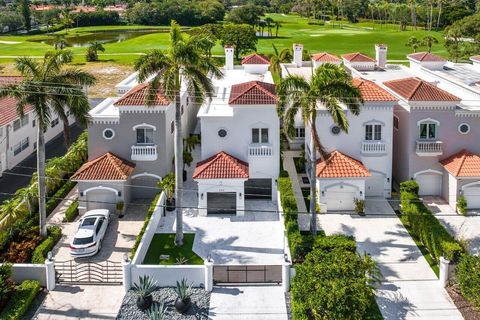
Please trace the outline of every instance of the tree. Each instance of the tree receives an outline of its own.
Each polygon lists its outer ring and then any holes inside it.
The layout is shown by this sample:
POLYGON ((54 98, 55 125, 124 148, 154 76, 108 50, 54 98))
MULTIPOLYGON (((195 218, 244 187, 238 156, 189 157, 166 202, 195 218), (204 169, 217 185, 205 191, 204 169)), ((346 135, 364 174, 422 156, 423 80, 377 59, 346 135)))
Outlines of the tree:
POLYGON ((31 105, 37 125, 37 161, 38 183, 38 199, 40 219, 40 235, 45 238, 47 234, 46 223, 46 213, 45 148, 44 133, 50 124, 50 119, 56 114, 64 123, 64 131, 66 124, 68 127, 67 109, 71 112, 79 123, 86 124, 90 106, 87 98, 83 90, 83 86, 89 86, 95 84, 95 78, 88 73, 74 68, 65 68, 66 64, 72 61, 74 55, 69 51, 57 51, 46 53, 42 61, 25 57, 15 59, 15 68, 24 77, 21 82, 7 85, 0 88, 0 97, 10 96, 16 99, 18 116, 23 116, 25 107, 31 105))
POLYGON ((20 3, 20 11, 24 19, 24 25, 26 30, 29 31, 30 31, 31 27, 31 14, 29 4, 29 0, 21 0, 20 3))
POLYGON ((53 45, 56 51, 57 50, 62 50, 69 46, 69 45, 64 36, 59 34, 55 34, 54 36, 54 40, 53 45))
POLYGON ((272 44, 273 50, 274 48, 274 53, 270 58, 270 70, 271 72, 277 74, 280 78, 282 74, 281 71, 281 63, 290 62, 293 60, 293 56, 292 49, 290 48, 284 48, 280 51, 278 51, 278 50, 274 44, 272 44))
POLYGON ((278 38, 278 32, 280 27, 282 27, 281 23, 277 21, 274 22, 275 28, 275 37, 278 38))
POLYGON ((415 53, 418 48, 421 44, 421 43, 415 36, 411 36, 410 38, 409 36, 408 43, 407 41, 406 46, 412 48, 413 52, 415 53))
POLYGON ((432 35, 428 35, 424 37, 421 42, 422 45, 427 47, 429 53, 430 52, 431 52, 433 44, 438 44, 438 40, 433 36, 432 35))
POLYGON ((254 28, 252 26, 245 24, 238 25, 232 24, 225 24, 220 38, 222 46, 229 45, 233 45, 235 48, 235 56, 238 61, 239 56, 247 53, 256 50, 257 39, 254 28))
POLYGON ((1 12, 0 10, 0 33, 4 32, 8 32, 15 31, 22 27, 24 24, 24 20, 22 16, 16 12, 11 11, 1 12))
POLYGON ((182 117, 181 110, 180 92, 182 84, 186 86, 186 90, 196 103, 202 103, 205 97, 211 97, 214 90, 209 74, 218 78, 223 75, 219 68, 215 65, 213 59, 203 54, 197 45, 198 37, 186 37, 182 34, 179 25, 172 20, 170 32, 170 46, 168 50, 164 51, 156 49, 141 57, 135 63, 135 69, 138 73, 138 79, 143 82, 152 76, 149 93, 146 98, 147 106, 152 101, 159 89, 163 91, 167 98, 175 103, 175 118, 174 122, 175 130, 175 181, 176 221, 176 232, 175 243, 179 246, 183 244, 183 224, 182 205, 183 179, 183 145, 181 121, 182 117))
POLYGON ((98 61, 98 51, 105 52, 105 49, 101 43, 97 41, 92 41, 94 42, 90 42, 86 52, 86 61, 91 62, 98 61))
POLYGON ((278 87, 278 94, 280 98, 278 105, 278 112, 283 124, 283 128, 286 135, 293 138, 295 135, 295 115, 301 114, 306 127, 310 127, 312 147, 314 151, 308 156, 309 163, 311 170, 310 175, 310 206, 311 220, 310 227, 313 234, 317 232, 316 216, 317 212, 316 189, 316 152, 320 152, 320 156, 324 161, 328 158, 328 154, 324 148, 317 132, 316 126, 317 104, 324 105, 333 120, 344 132, 348 133, 348 124, 346 116, 341 104, 343 102, 354 116, 360 114, 360 106, 363 101, 359 89, 353 85, 351 76, 345 72, 342 68, 336 65, 327 63, 322 65, 315 70, 310 81, 306 81, 303 77, 295 75, 290 75, 281 81, 278 87))
POLYGON ((232 9, 228 15, 227 18, 228 21, 235 24, 248 24, 252 26, 255 25, 258 20, 260 20, 260 17, 264 15, 264 11, 262 7, 249 3, 248 4, 232 9))
POLYGON ((64 24, 66 29, 66 33, 68 33, 69 28, 73 25, 74 21, 72 17, 71 12, 67 9, 65 9, 62 14, 62 19, 61 19, 63 24, 64 24))

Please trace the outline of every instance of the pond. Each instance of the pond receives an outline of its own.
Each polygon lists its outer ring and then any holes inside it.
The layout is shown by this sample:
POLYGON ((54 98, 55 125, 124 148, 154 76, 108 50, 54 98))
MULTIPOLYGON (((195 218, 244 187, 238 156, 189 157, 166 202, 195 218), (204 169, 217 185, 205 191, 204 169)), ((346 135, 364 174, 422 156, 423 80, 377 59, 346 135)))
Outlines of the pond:
MULTIPOLYGON (((74 47, 87 47, 91 41, 97 41, 103 43, 113 43, 122 42, 129 39, 149 34, 156 33, 166 32, 168 31, 154 30, 144 30, 124 30, 106 31, 83 33, 72 33, 67 35, 65 39, 69 46, 74 47)), ((56 39, 54 35, 51 35, 47 38, 38 39, 30 41, 38 42, 49 45, 53 45, 55 43, 56 39)))

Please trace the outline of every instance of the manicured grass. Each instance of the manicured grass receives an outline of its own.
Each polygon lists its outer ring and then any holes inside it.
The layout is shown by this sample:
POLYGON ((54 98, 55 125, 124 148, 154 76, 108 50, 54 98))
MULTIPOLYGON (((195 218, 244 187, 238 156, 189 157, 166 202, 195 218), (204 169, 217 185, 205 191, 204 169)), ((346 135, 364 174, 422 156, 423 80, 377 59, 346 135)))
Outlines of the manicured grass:
POLYGON ((177 259, 183 258, 187 259, 186 264, 200 265, 204 263, 203 259, 196 254, 192 250, 195 234, 190 234, 186 233, 184 236, 184 244, 180 247, 176 247, 174 242, 175 238, 175 234, 155 234, 149 247, 143 262, 143 264, 149 264, 172 265, 177 263, 177 259), (168 255, 170 256, 168 260, 161 260, 159 255, 168 255))

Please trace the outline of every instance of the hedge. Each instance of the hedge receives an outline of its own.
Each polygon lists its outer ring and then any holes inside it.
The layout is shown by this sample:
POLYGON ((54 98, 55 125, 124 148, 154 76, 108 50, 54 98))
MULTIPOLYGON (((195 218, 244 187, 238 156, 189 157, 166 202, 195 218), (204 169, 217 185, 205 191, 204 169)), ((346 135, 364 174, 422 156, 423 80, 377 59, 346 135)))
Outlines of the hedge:
POLYGON ((32 302, 37 295, 40 290, 40 284, 38 281, 30 280, 25 280, 18 286, 9 301, 0 314, 0 319, 5 320, 17 320, 21 319, 23 315, 27 312, 32 302))
POLYGON ((77 216, 78 216, 79 212, 78 208, 79 204, 78 200, 76 200, 72 202, 72 203, 67 209, 65 212, 65 215, 64 220, 68 222, 70 222, 74 221, 77 216))
POLYGON ((161 193, 161 192, 156 195, 150 206, 143 226, 140 232, 137 236, 133 247, 130 255, 131 259, 133 259, 143 236, 152 216, 156 208, 156 205, 160 197, 161 193))
POLYGON ((432 256, 434 260, 438 261, 441 256, 453 262, 457 262, 461 255, 464 251, 462 247, 448 232, 433 215, 428 208, 424 205, 415 192, 416 189, 418 193, 418 184, 414 181, 409 181, 401 184, 401 208, 403 214, 401 218, 402 222, 409 226, 412 235, 422 243, 432 256))
POLYGON ((52 250, 55 245, 60 239, 62 235, 61 227, 55 226, 49 226, 48 229, 48 234, 47 238, 40 243, 35 249, 32 256, 31 262, 35 264, 43 264, 47 256, 48 252, 52 250))
POLYGON ((456 278, 458 282, 462 295, 478 308, 480 308, 480 256, 464 255, 460 261, 456 269, 456 278))

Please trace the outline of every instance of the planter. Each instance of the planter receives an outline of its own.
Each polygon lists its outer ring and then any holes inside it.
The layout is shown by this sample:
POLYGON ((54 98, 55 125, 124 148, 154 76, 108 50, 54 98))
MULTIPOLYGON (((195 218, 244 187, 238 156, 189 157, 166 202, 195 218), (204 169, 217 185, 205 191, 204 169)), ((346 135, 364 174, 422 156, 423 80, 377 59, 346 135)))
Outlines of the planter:
POLYGON ((146 295, 148 296, 138 296, 137 299, 136 303, 138 308, 142 311, 146 310, 147 309, 151 306, 153 299, 151 295, 146 295))
POLYGON ((175 308, 178 312, 183 314, 184 313, 188 310, 191 304, 191 300, 192 299, 188 298, 183 299, 177 298, 175 302, 175 308))
POLYGON ((175 206, 175 199, 173 198, 171 199, 167 199, 166 202, 166 211, 170 211, 168 212, 174 211, 176 207, 175 206))

